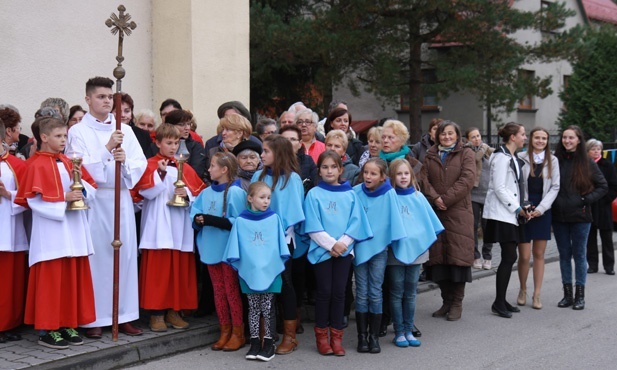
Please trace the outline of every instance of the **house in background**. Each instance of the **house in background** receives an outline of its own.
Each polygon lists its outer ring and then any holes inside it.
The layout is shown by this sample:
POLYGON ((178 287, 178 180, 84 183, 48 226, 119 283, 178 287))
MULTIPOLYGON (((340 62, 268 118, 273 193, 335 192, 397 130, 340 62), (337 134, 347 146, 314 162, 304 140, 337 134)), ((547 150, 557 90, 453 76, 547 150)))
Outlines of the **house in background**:
MULTIPOLYGON (((521 73, 541 77, 552 76, 551 88, 554 93, 543 99, 531 95, 521 100, 516 110, 512 113, 499 115, 499 121, 503 123, 513 121, 523 124, 528 130, 536 126, 546 127, 553 135, 558 133, 557 119, 564 105, 558 95, 566 86, 573 67, 566 60, 550 63, 539 63, 522 66, 521 73)), ((487 129, 486 111, 476 97, 468 93, 463 92, 453 94, 444 98, 428 94, 424 95, 424 104, 422 110, 422 133, 426 132, 430 121, 435 118, 443 118, 452 120, 460 124, 463 129, 476 126, 486 135, 487 129)), ((409 122, 409 109, 404 103, 408 100, 401 96, 399 105, 382 106, 380 101, 365 91, 358 97, 354 97, 349 90, 342 86, 334 90, 334 99, 347 101, 354 118, 361 121, 376 120, 387 117, 399 119, 403 122, 409 122)), ((576 15, 567 19, 565 27, 569 28, 579 25, 592 25, 598 23, 608 23, 617 24, 617 5, 611 0, 565 0, 567 7, 576 11, 576 15)), ((527 11, 537 11, 551 2, 540 0, 518 0, 513 2, 512 7, 527 11)), ((550 32, 522 31, 514 35, 521 42, 538 42, 544 37, 550 37, 550 32)), ((491 131, 493 136, 492 143, 496 142, 497 122, 493 121, 491 131)), ((434 71, 425 69, 425 79, 434 78, 434 71)))

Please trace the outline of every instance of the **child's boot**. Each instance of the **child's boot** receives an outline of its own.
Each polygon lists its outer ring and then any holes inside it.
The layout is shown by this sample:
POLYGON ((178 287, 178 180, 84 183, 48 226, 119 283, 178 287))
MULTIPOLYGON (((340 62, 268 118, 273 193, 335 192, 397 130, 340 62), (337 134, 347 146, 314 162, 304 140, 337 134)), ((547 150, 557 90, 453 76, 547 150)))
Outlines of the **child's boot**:
POLYGON ((211 346, 211 350, 218 351, 222 350, 225 345, 229 340, 231 336, 231 325, 227 324, 224 324, 220 325, 220 336, 218 341, 211 346))
POLYGON ((166 332, 167 330, 167 326, 165 323, 164 316, 162 315, 151 315, 150 318, 150 324, 149 324, 151 331, 156 332, 166 332))
POLYGON ((276 354, 288 354, 294 351, 298 345, 296 338, 296 325, 297 321, 295 320, 284 320, 284 335, 281 343, 276 350, 276 354))
POLYGON ((244 325, 242 324, 238 326, 232 326, 232 331, 231 336, 228 342, 223 346, 223 351, 235 351, 241 348, 245 345, 246 341, 244 335, 244 325))
POLYGON ((250 338, 250 348, 245 357, 248 360, 253 360, 257 359, 257 355, 258 355, 262 348, 261 343, 261 339, 259 338, 250 338))
POLYGON ((369 313, 369 325, 370 329, 369 342, 369 353, 380 353, 381 351, 379 341, 379 332, 381 325, 382 314, 373 314, 369 313))
POLYGON ((345 355, 345 351, 342 345, 343 331, 344 330, 339 330, 331 327, 330 330, 330 344, 332 348, 334 356, 343 356, 345 355))
POLYGON ((328 328, 323 328, 315 327, 314 329, 316 340, 316 344, 318 351, 321 355, 330 355, 334 353, 331 345, 328 340, 328 328))
POLYGON ((262 361, 270 361, 275 355, 275 349, 274 340, 271 338, 264 338, 263 343, 263 347, 256 357, 258 359, 262 361))
POLYGON ((178 312, 170 309, 167 313, 165 317, 165 321, 171 325, 174 329, 185 329, 189 327, 189 323, 183 320, 180 316, 178 312))

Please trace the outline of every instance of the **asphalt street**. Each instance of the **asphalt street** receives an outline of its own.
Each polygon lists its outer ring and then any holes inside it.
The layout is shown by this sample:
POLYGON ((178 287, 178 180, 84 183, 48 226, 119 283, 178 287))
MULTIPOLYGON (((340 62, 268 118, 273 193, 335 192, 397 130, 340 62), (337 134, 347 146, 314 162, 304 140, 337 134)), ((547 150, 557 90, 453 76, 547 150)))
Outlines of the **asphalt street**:
MULTIPOLYGON (((617 361, 615 342, 617 335, 617 322, 615 315, 617 303, 616 288, 617 278, 603 273, 588 275, 586 307, 582 312, 556 306, 562 295, 559 262, 547 264, 542 297, 543 309, 537 310, 530 308, 530 302, 509 320, 491 314, 490 307, 495 295, 495 275, 488 276, 467 285, 462 319, 456 323, 431 317, 431 313, 440 306, 441 300, 438 289, 418 294, 416 313, 416 323, 423 333, 420 348, 397 348, 391 342, 393 334, 391 325, 387 337, 381 339, 382 354, 360 354, 355 351, 356 337, 355 321, 350 321, 350 327, 345 331, 344 344, 348 354, 344 357, 321 356, 317 353, 311 324, 305 325, 306 332, 298 337, 300 346, 293 354, 276 357, 268 363, 244 360, 247 347, 235 352, 215 352, 206 347, 134 366, 133 369, 245 369, 250 367, 276 369, 372 369, 378 370, 412 368, 433 369, 516 369, 532 368, 553 369, 580 368, 615 368, 617 361)), ((515 305, 518 291, 518 276, 514 270, 508 292, 508 300, 515 305)), ((530 276, 528 286, 531 291, 533 285, 530 276)))

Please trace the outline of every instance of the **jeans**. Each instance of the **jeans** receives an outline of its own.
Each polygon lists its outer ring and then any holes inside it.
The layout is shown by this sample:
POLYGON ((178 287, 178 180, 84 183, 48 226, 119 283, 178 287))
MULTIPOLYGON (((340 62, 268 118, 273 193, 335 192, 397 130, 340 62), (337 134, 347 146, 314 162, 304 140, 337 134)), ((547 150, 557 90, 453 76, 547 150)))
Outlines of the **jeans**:
POLYGON ((364 263, 354 267, 354 272, 356 276, 356 312, 367 313, 382 314, 382 288, 387 260, 387 248, 381 252, 372 257, 371 259, 364 263))
POLYGON ((587 239, 590 229, 591 223, 568 223, 553 221, 552 225, 554 234, 560 257, 560 267, 563 284, 572 284, 572 269, 571 260, 574 259, 575 269, 575 284, 584 286, 586 282, 587 267, 586 254, 587 239))
POLYGON ((475 244, 474 255, 474 259, 480 259, 481 257, 485 260, 492 260, 492 253, 493 243, 483 243, 482 250, 481 254, 479 248, 478 233, 478 227, 481 226, 483 235, 486 227, 486 219, 482 218, 482 216, 484 205, 476 202, 472 202, 472 206, 474 218, 474 240, 475 244))
POLYGON ((388 267, 388 274, 390 285, 390 310, 395 332, 397 336, 406 332, 412 331, 414 320, 417 287, 421 266, 420 264, 403 266, 399 265, 392 265, 388 267))

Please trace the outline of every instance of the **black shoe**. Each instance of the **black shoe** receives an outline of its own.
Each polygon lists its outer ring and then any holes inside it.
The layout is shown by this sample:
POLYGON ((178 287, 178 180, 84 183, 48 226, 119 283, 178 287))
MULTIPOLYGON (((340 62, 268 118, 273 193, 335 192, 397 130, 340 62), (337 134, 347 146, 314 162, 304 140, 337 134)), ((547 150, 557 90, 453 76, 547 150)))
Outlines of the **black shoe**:
POLYGON ((63 339, 67 341, 69 345, 81 345, 83 344, 83 340, 79 335, 79 333, 74 329, 70 328, 66 328, 59 331, 63 339))
POLYGON ((569 307, 573 305, 573 289, 572 284, 564 284, 563 287, 564 292, 564 296, 562 300, 558 303, 558 307, 563 308, 569 307))
POLYGON ((593 268, 595 267, 589 267, 587 271, 588 274, 596 273, 598 272, 598 268, 597 267, 593 268))
POLYGON ((387 334, 388 328, 388 324, 382 322, 380 326, 379 332, 378 335, 380 337, 385 337, 387 334))
POLYGON ((506 301, 505 304, 507 312, 508 311, 513 313, 517 313, 521 311, 520 310, 518 307, 514 306, 513 306, 506 301))
POLYGON ((349 317, 348 315, 344 315, 343 318, 342 328, 344 329, 348 327, 349 323, 349 317))
POLYGON ((419 277, 419 281, 421 282, 425 282, 427 280, 426 275, 426 271, 424 270, 420 273, 419 277))
POLYGON ((412 335, 417 338, 421 337, 422 335, 421 331, 417 328, 415 324, 414 323, 412 330, 412 335))
POLYGON ((585 307, 585 302, 584 298, 585 292, 585 286, 581 285, 576 285, 576 291, 574 301, 572 308, 575 310, 583 310, 585 307))
POLYGON ((275 355, 275 347, 274 342, 272 338, 264 338, 264 342, 263 347, 256 356, 256 359, 263 361, 270 361, 275 355))
POLYGON ((504 318, 510 318, 512 317, 512 313, 506 310, 502 310, 498 308, 497 308, 495 304, 493 304, 491 308, 492 312, 497 315, 504 318))
POLYGON ((606 270, 606 274, 609 275, 615 275, 615 271, 612 269, 610 270, 606 270))
POLYGON ((250 348, 245 357, 248 360, 253 360, 257 359, 257 356, 261 350, 261 342, 260 338, 250 338, 250 348))
POLYGON ((38 344, 49 348, 56 349, 69 349, 69 343, 63 339, 61 334, 56 331, 51 331, 43 336, 39 336, 38 344))

